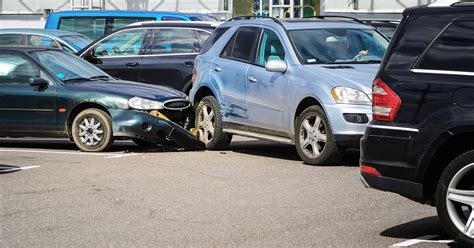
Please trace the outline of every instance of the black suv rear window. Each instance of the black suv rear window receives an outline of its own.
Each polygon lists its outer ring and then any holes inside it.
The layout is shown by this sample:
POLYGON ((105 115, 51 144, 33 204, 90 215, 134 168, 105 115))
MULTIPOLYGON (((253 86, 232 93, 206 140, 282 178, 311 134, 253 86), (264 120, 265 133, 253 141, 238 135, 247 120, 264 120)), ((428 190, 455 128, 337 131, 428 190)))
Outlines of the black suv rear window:
POLYGON ((215 29, 213 33, 211 35, 206 41, 203 46, 201 51, 200 54, 203 54, 207 52, 217 41, 230 27, 222 27, 224 28, 219 28, 215 29))
POLYGON ((427 53, 420 61, 418 67, 420 69, 451 71, 459 71, 474 72, 474 22, 453 22, 446 30, 435 42, 427 53))

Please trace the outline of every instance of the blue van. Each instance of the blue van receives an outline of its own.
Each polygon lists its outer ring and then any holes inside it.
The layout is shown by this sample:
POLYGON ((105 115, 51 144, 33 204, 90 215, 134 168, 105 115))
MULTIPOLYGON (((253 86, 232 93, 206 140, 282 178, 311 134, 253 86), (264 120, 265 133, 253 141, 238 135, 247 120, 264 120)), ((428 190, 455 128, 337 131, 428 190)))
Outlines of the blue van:
POLYGON ((216 17, 204 14, 194 14, 174 12, 152 11, 119 11, 115 10, 111 11, 107 10, 101 11, 93 10, 91 11, 69 11, 55 12, 50 14, 45 25, 45 29, 61 30, 74 32, 86 35, 92 39, 96 39, 104 35, 112 32, 120 28, 136 22, 149 21, 217 21, 216 17))

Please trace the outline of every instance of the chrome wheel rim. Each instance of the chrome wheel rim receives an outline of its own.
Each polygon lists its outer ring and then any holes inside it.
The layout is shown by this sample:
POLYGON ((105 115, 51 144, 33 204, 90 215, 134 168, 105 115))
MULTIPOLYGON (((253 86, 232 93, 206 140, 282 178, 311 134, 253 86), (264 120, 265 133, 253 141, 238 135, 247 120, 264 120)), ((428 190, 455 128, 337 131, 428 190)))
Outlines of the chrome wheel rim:
POLYGON ((300 147, 306 156, 310 158, 315 158, 319 157, 324 150, 327 142, 327 129, 321 117, 315 114, 306 117, 302 122, 299 129, 299 139, 300 147))
POLYGON ((471 177, 474 175, 474 163, 472 163, 459 170, 451 181, 447 190, 446 199, 448 214, 451 220, 458 230, 468 237, 470 238, 474 238, 474 185, 471 177))
POLYGON ((87 117, 83 119, 83 120, 79 125, 79 137, 82 144, 89 147, 94 147, 96 146, 103 140, 104 132, 101 122, 96 119, 97 118, 91 117, 87 117))
POLYGON ((210 142, 214 135, 215 127, 215 118, 214 112, 210 106, 206 104, 204 105, 203 105, 199 113, 198 119, 198 123, 197 128, 198 126, 199 139, 206 144, 210 142))

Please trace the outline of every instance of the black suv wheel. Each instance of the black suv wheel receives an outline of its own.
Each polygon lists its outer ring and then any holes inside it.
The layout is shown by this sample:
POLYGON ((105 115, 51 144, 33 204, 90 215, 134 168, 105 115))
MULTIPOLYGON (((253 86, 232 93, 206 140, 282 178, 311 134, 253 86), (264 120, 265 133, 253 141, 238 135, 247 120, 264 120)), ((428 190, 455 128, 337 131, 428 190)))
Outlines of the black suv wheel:
POLYGON ((474 150, 463 154, 450 163, 443 173, 439 181, 436 194, 436 204, 439 217, 447 231, 451 235, 460 243, 467 246, 474 246, 474 163, 474 150))

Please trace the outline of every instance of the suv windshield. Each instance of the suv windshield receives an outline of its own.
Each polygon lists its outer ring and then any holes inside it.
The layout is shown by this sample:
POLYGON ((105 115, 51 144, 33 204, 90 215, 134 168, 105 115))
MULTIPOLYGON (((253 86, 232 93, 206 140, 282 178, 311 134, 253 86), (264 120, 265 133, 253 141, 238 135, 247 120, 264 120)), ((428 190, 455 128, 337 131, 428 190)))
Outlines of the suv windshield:
POLYGON ((62 52, 56 51, 51 51, 46 50, 42 51, 35 51, 30 54, 44 66, 59 79, 64 82, 79 81, 89 81, 98 79, 107 80, 111 79, 111 77, 96 67, 89 63, 73 55, 62 52))
POLYGON ((304 64, 327 64, 350 63, 380 63, 383 57, 389 41, 373 29, 340 29, 332 28, 330 29, 317 29, 295 30, 289 31, 289 35, 293 42, 299 56, 304 64))

